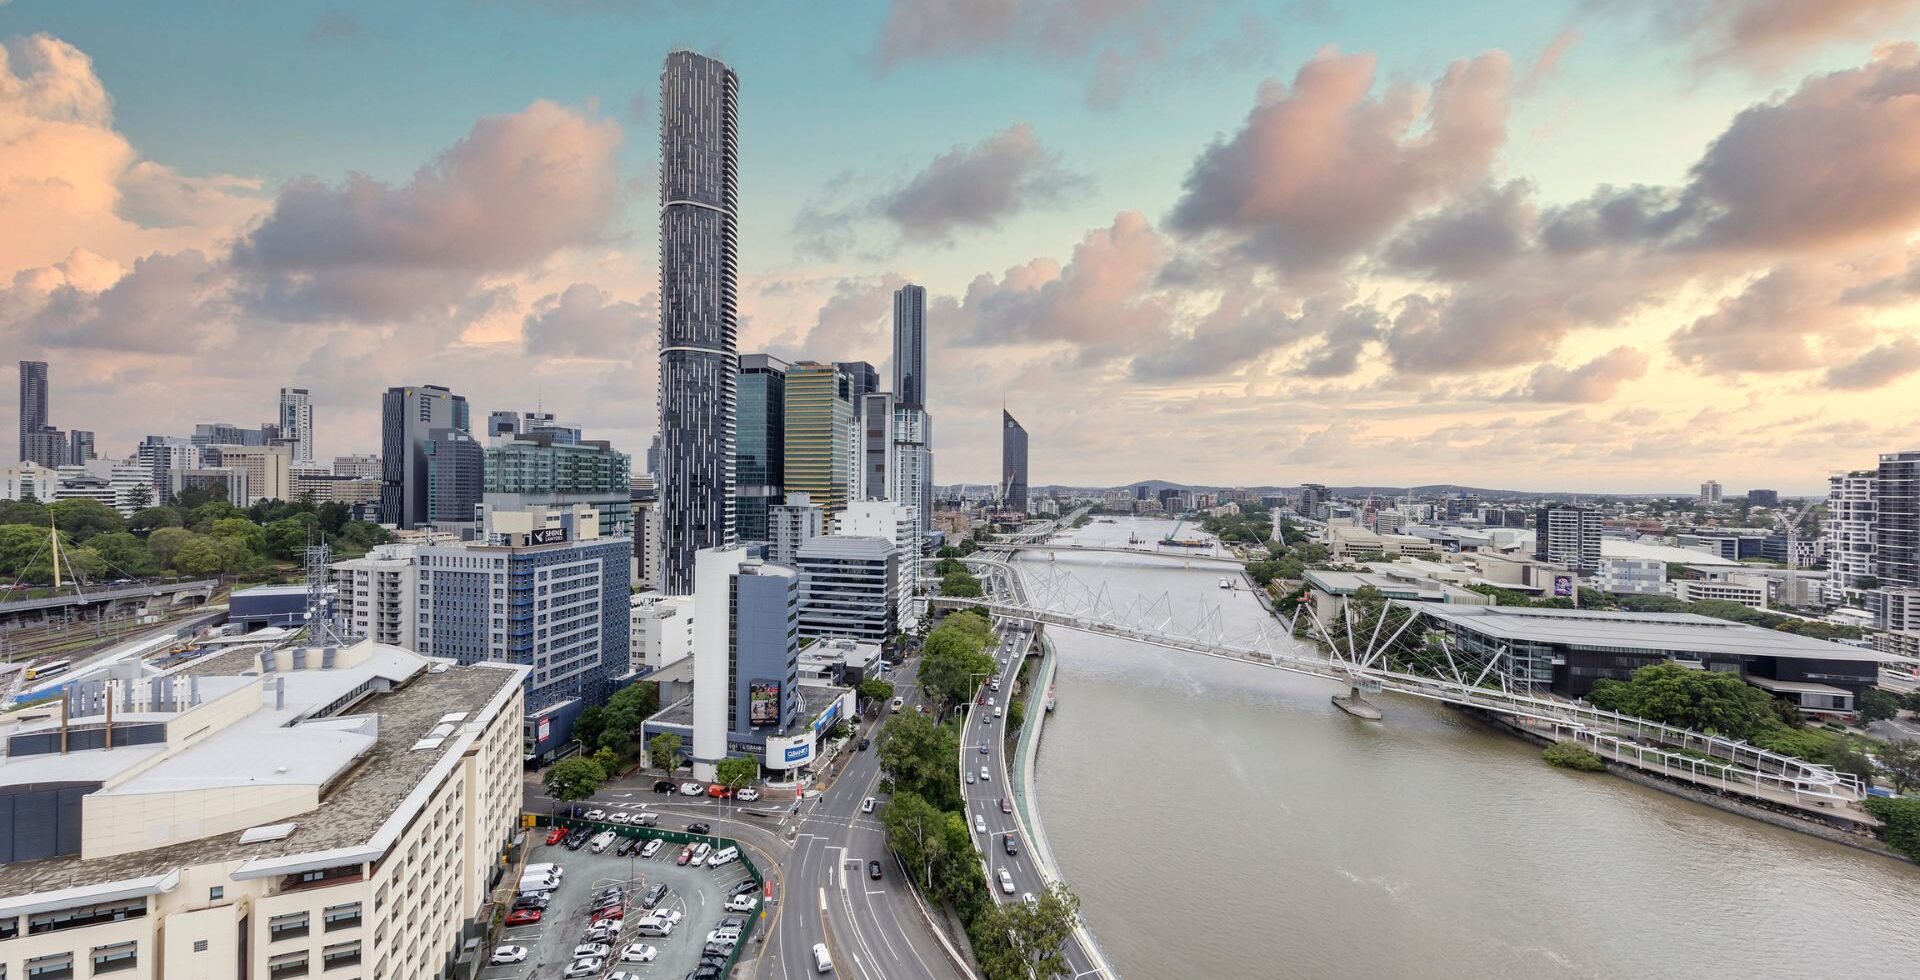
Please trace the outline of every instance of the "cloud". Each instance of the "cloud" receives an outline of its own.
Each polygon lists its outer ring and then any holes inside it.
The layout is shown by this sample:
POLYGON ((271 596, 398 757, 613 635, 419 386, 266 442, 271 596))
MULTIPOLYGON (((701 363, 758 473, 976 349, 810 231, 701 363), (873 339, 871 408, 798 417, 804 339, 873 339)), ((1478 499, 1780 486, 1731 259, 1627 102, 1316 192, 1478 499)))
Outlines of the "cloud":
POLYGON ((1037 345, 1064 341, 1079 346, 1084 358, 1107 358, 1146 337, 1164 333, 1171 314, 1168 302, 1150 289, 1167 258, 1169 245, 1138 211, 1120 212, 1109 228, 1090 230, 1064 266, 1051 259, 1037 259, 1008 269, 999 279, 984 274, 973 279, 957 304, 947 299, 943 317, 954 326, 956 342, 973 345, 1037 345))
POLYGON ((1368 97, 1375 80, 1375 57, 1324 51, 1299 70, 1291 87, 1269 80, 1240 131, 1209 146, 1192 165, 1168 226, 1187 237, 1218 236, 1233 242, 1242 253, 1286 270, 1332 267, 1372 244, 1412 213, 1482 181, 1506 133, 1509 59, 1498 51, 1453 63, 1430 89, 1394 83, 1378 98, 1368 97))
POLYGON ((1641 7, 1648 10, 1656 38, 1679 38, 1690 42, 1697 64, 1703 67, 1734 65, 1760 75, 1770 75, 1835 41, 1897 36, 1912 24, 1920 10, 1920 0, 1623 0, 1602 0, 1600 7, 1641 7))
POLYGON ((522 341, 526 351, 543 355, 620 361, 635 356, 635 351, 650 349, 657 343, 658 315, 654 296, 641 303, 619 301, 594 284, 576 282, 559 293, 546 295, 535 302, 524 319, 522 341))
POLYGON ((400 186, 358 174, 337 185, 310 178, 293 181, 281 191, 270 215, 233 248, 233 264, 245 281, 248 305, 258 313, 292 321, 399 318, 447 306, 485 275, 526 268, 562 249, 600 242, 618 195, 616 151, 622 137, 618 126, 542 100, 517 114, 481 118, 469 134, 400 186))
POLYGON ((1540 86, 1557 72, 1561 61, 1569 50, 1581 40, 1583 34, 1577 29, 1569 27, 1557 34, 1542 50, 1539 56, 1527 69, 1514 88, 1518 94, 1529 94, 1538 90, 1540 86))
POLYGON ((1051 202, 1084 180, 1063 170, 1058 155, 1038 143, 1030 124, 1018 124, 970 147, 958 146, 935 158, 925 170, 879 201, 880 212, 907 236, 944 239, 961 227, 992 228, 1026 207, 1051 202))
POLYGON ((1920 370, 1920 341, 1910 336, 1903 336, 1869 350, 1852 360, 1829 369, 1824 376, 1824 384, 1826 388, 1850 391, 1876 390, 1920 370))
POLYGON ((1837 281, 1837 270, 1802 264, 1784 264, 1757 278, 1739 292, 1722 299, 1713 311, 1702 316, 1669 337, 1669 348, 1678 359, 1708 373, 1796 371, 1820 366, 1825 360, 1816 344, 1844 344, 1854 329, 1852 322, 1834 317, 1836 301, 1844 286, 1837 281))
POLYGON ((1516 179, 1500 187, 1486 186, 1459 198, 1442 208, 1414 220, 1384 249, 1383 258, 1390 269, 1444 279, 1464 279, 1485 276, 1524 252, 1528 246, 1535 215, 1528 183, 1516 179))
POLYGON ((1130 375, 1138 380, 1170 382, 1252 372, 1271 356, 1311 338, 1325 338, 1304 371, 1320 378, 1353 373, 1361 347, 1377 335, 1381 316, 1370 307, 1356 303, 1346 293, 1313 296, 1292 312, 1276 295, 1248 290, 1231 292, 1187 334, 1176 334, 1146 345, 1131 360, 1130 375))
MULTIPOLYGON (((199 353, 225 314, 221 311, 224 277, 217 265, 196 250, 178 253, 149 255, 136 261, 131 271, 105 288, 94 290, 70 280, 48 290, 32 315, 20 326, 21 341, 50 348, 79 348, 112 352, 199 353)), ((16 289, 32 288, 17 280, 16 289)))
POLYGON ((1610 401, 1623 383, 1644 377, 1650 362, 1647 355, 1633 347, 1619 346, 1584 364, 1569 368, 1544 363, 1535 368, 1522 388, 1509 397, 1539 402, 1598 403, 1610 401))

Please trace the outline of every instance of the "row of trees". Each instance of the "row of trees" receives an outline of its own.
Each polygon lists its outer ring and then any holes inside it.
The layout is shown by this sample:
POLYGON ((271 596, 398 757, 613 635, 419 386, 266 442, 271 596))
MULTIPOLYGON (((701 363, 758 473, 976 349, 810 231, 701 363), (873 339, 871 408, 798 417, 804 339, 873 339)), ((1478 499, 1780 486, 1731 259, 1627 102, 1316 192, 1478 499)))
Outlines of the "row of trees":
POLYGON ((995 659, 988 651, 995 643, 990 618, 977 608, 950 613, 926 638, 917 675, 923 693, 944 712, 946 708, 969 699, 983 675, 991 675, 997 665, 995 659))
POLYGON ((64 563, 81 580, 175 574, 196 577, 240 574, 300 560, 308 543, 324 541, 343 554, 358 554, 391 536, 377 525, 351 519, 351 511, 343 505, 328 503, 262 501, 244 510, 228 503, 215 491, 194 489, 183 492, 171 505, 143 507, 128 518, 96 500, 73 499, 44 504, 34 500, 0 501, 0 576, 39 584, 53 581, 52 554, 46 540, 49 521, 60 536, 64 563))

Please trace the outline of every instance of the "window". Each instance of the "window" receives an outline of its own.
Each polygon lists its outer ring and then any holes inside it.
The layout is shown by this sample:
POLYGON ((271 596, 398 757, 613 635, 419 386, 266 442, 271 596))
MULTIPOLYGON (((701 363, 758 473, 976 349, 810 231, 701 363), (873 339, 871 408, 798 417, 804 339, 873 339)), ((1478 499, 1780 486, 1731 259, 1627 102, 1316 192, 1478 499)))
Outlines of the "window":
POLYGON ((309 973, 309 955, 305 950, 277 955, 268 960, 269 980, 284 980, 288 978, 303 976, 309 973))
POLYGON ((324 931, 329 932, 356 927, 361 923, 362 916, 360 902, 327 907, 323 913, 324 931))
POLYGON ((137 942, 128 941, 92 949, 92 973, 98 975, 134 969, 137 965, 137 942))
POLYGON ((209 941, 204 939, 194 940, 192 947, 193 951, 197 953, 207 952, 209 947, 209 941))
POLYGON ((0 920, 0 940, 15 938, 19 933, 19 919, 15 917, 8 917, 0 920))
POLYGON ((29 917, 28 934, 34 935, 90 925, 96 923, 142 917, 147 913, 144 898, 128 901, 110 902, 34 914, 29 917))
POLYGON ((74 976, 72 953, 60 953, 40 956, 28 959, 24 962, 24 975, 31 980, 67 980, 74 976))
POLYGON ((224 895, 224 890, 223 886, 214 886, 209 888, 209 902, 218 902, 222 900, 224 895))
POLYGON ((270 940, 275 942, 309 935, 309 914, 303 911, 295 913, 288 913, 274 916, 269 920, 270 940))
POLYGON ((326 946, 322 951, 322 971, 358 964, 361 960, 361 944, 358 940, 326 946))

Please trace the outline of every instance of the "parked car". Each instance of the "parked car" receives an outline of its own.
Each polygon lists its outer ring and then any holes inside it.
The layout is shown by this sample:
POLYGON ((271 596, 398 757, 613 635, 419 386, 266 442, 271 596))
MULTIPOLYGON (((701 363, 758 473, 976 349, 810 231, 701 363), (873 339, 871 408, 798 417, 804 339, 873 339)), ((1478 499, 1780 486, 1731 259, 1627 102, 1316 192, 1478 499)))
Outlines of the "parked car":
POLYGON ((641 904, 646 909, 653 909, 664 899, 668 892, 667 886, 662 883, 655 883, 643 896, 641 904))
POLYGON ((600 973, 604 965, 604 960, 599 958, 587 958, 573 960, 560 975, 567 980, 592 977, 600 973))
POLYGON ((617 938, 621 925, 621 921, 618 917, 592 921, 582 938, 582 943, 593 942, 610 942, 617 938))
POLYGON ((509 945, 496 946, 488 961, 493 965, 503 965, 523 962, 527 959, 529 951, 525 946, 509 945))
POLYGON ((730 798, 732 792, 727 786, 720 784, 711 784, 708 788, 707 795, 712 798, 721 799, 730 798))
POLYGON ((615 811, 608 818, 608 823, 619 824, 624 824, 629 821, 630 815, 625 811, 615 811))
POLYGON ((653 786, 653 792, 660 794, 670 794, 674 792, 675 788, 675 784, 670 780, 656 780, 653 786))
POLYGON ((658 821, 658 814, 651 812, 642 812, 634 815, 630 821, 632 825, 642 827, 652 827, 657 825, 658 821))
POLYGON ((692 845, 685 845, 681 850, 676 858, 676 864, 683 866, 687 865, 691 859, 693 854, 693 849, 692 845))
POLYGON ((621 951, 620 961, 624 963, 643 963, 652 962, 658 955, 657 947, 639 943, 627 944, 621 951))
POLYGON ((583 943, 575 947, 572 954, 574 959, 593 958, 604 958, 610 954, 610 947, 604 943, 583 943))
POLYGON ((740 789, 735 795, 735 799, 742 802, 752 802, 758 800, 760 797, 758 790, 749 787, 740 789))
POLYGON ((518 909, 509 913, 505 919, 505 925, 510 926, 536 924, 541 921, 543 914, 540 909, 518 909))
POLYGON ((607 815, 607 810, 597 808, 586 811, 585 819, 593 821, 598 821, 606 819, 607 815))
POLYGON ((596 924, 604 922, 615 924, 616 929, 619 922, 625 918, 625 905, 615 904, 616 905, 605 906, 592 912, 590 916, 590 921, 596 924))
POLYGON ((673 924, 677 925, 683 920, 684 914, 681 910, 675 909, 664 909, 653 912, 652 916, 666 921, 673 924))
POLYGON ((566 829, 561 827, 554 827, 547 836, 545 843, 550 846, 558 844, 566 838, 568 833, 566 829))
POLYGON ((711 829, 709 824, 702 822, 696 822, 688 824, 687 828, 688 833, 704 835, 710 833, 711 829))
POLYGON ((624 838, 614 852, 617 857, 625 857, 635 852, 641 846, 641 842, 639 838, 630 838, 624 838))
POLYGON ((758 897, 752 894, 741 894, 730 898, 724 906, 729 911, 750 912, 754 910, 758 903, 758 897))
POLYGON ((656 937, 669 937, 673 929, 673 923, 656 917, 650 916, 639 920, 631 927, 636 935, 656 937))
POLYGON ((755 892, 761 888, 760 884, 751 879, 746 879, 731 887, 729 894, 729 898, 734 897, 755 892))
POLYGON ((870 879, 879 880, 883 877, 883 870, 881 862, 877 860, 870 860, 868 866, 868 875, 870 879))
POLYGON ((1005 894, 1013 894, 1015 890, 1013 880, 1009 872, 1003 867, 998 870, 998 880, 1001 891, 1005 894))
POLYGON ((693 854, 690 864, 696 867, 704 865, 708 857, 712 851, 711 845, 704 842, 694 845, 693 854))
POLYGON ((663 840, 659 838, 654 838, 649 840, 641 846, 640 853, 641 857, 651 859, 660 850, 663 845, 663 840))
POLYGON ((713 854, 708 857, 706 865, 710 868, 717 868, 729 864, 738 859, 739 853, 737 847, 730 846, 715 850, 713 854))
POLYGON ((564 846, 571 850, 578 850, 585 845, 590 838, 589 832, 583 829, 577 829, 570 832, 564 842, 564 846))
POLYGON ((681 784, 679 789, 681 794, 688 797, 695 797, 703 795, 706 790, 700 783, 694 782, 686 782, 681 784))

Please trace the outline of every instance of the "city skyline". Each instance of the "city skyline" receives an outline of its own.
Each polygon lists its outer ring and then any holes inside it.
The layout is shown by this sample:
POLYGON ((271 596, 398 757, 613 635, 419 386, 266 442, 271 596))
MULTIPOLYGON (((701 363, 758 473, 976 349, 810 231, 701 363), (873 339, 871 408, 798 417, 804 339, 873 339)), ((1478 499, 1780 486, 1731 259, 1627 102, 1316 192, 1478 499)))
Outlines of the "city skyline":
POLYGON ((443 384, 493 405, 541 403, 638 457, 656 427, 653 344, 658 321, 654 71, 672 35, 723 58, 742 75, 740 348, 796 360, 867 361, 891 375, 893 292, 907 281, 926 285, 926 345, 945 481, 991 482, 1002 391, 1035 439, 1033 485, 1115 485, 1152 478, 1224 485, 1453 483, 1556 491, 1681 492, 1705 479, 1814 495, 1829 472, 1912 442, 1920 400, 1904 232, 1920 214, 1912 178, 1919 78, 1912 3, 1842 4, 1851 13, 1775 24, 1740 17, 1769 4, 1750 0, 1664 17, 1630 5, 1534 5, 1522 12, 1432 11, 1391 3, 1278 19, 1259 5, 1228 4, 1172 20, 1166 4, 1112 4, 1063 37, 1059 4, 1026 4, 958 31, 947 4, 863 5, 831 27, 782 11, 748 25, 724 12, 646 20, 609 8, 566 15, 510 3, 458 7, 472 29, 446 40, 463 66, 409 65, 433 37, 431 11, 250 12, 186 39, 179 19, 130 7, 113 19, 22 2, 0 6, 0 115, 22 138, 0 173, 38 191, 0 199, 0 244, 0 338, 59 378, 50 414, 112 457, 204 418, 266 419, 282 385, 312 391, 317 459, 376 448, 380 393, 392 385, 443 384), (353 98, 289 99, 234 82, 249 64, 205 56, 205 44, 244 48, 308 81, 351 74, 353 98), (815 58, 784 50, 794 37, 820 40, 815 58), (480 85, 466 75, 479 65, 507 65, 480 85), (508 35, 505 58, 479 56, 508 35), (459 205, 490 201, 484 220, 459 205))

